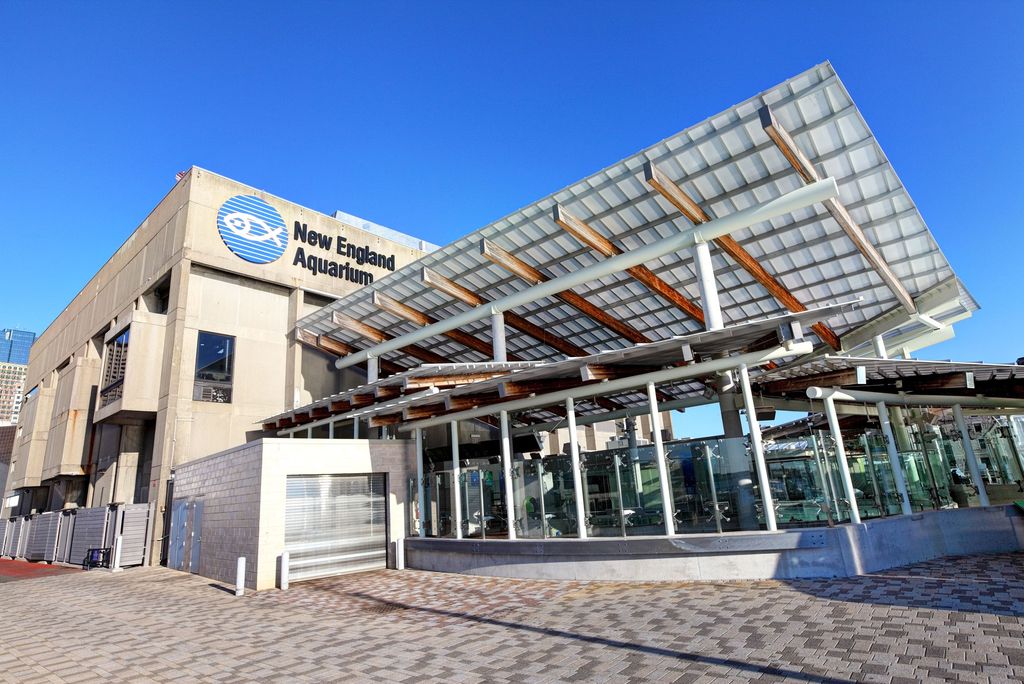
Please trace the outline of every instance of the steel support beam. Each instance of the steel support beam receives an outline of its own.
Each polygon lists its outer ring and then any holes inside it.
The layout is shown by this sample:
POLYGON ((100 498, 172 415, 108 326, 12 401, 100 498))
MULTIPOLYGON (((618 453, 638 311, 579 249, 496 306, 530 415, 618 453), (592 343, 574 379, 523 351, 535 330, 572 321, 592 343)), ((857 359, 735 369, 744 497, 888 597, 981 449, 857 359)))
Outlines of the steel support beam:
POLYGON ((674 505, 671 482, 669 475, 667 463, 667 455, 664 450, 664 446, 661 432, 662 428, 661 417, 654 382, 648 382, 646 386, 654 449, 658 472, 666 535, 675 535, 674 505))
POLYGON ((767 529, 771 531, 777 531, 777 523, 774 502, 770 487, 770 482, 764 452, 760 427, 756 415, 756 410, 750 385, 748 369, 745 364, 739 366, 738 372, 748 425, 748 431, 755 462, 767 529))
POLYGON ((578 441, 576 417, 573 398, 566 398, 565 405, 573 482, 576 515, 578 523, 578 538, 586 539, 588 535, 587 530, 585 499, 585 475, 582 468, 578 441))
POLYGON ((835 446, 835 454, 843 485, 849 504, 851 523, 860 524, 861 520, 859 509, 846 456, 844 443, 833 399, 830 395, 824 399, 825 412, 835 446))
MULTIPOLYGON (((649 404, 642 404, 623 409, 576 417, 576 426, 584 426, 607 421, 647 414, 650 409, 649 404)), ((702 396, 684 399, 659 402, 659 411, 681 410, 698 406, 714 403, 715 399, 708 399, 702 396)), ((552 431, 565 426, 565 420, 559 420, 522 427, 512 428, 512 436, 552 431)))
MULTIPOLYGON (((811 352, 814 346, 808 341, 788 343, 771 349, 711 360, 686 366, 668 368, 658 371, 555 392, 508 401, 500 404, 505 411, 517 411, 563 403, 566 398, 577 399, 607 395, 645 386, 649 381, 657 384, 698 377, 707 377, 721 371, 732 370, 741 364, 760 365, 766 362, 790 356, 801 356, 811 352)), ((439 417, 417 421, 400 427, 405 431, 420 428, 424 428, 454 420, 465 420, 493 414, 494 407, 481 407, 439 417)))
MULTIPOLYGON (((478 312, 483 311, 482 318, 492 315, 494 308, 490 308, 490 300, 427 268, 422 268, 422 283, 452 298, 474 308, 478 312)), ((502 312, 507 325, 570 357, 586 356, 588 352, 582 348, 564 339, 553 334, 513 312, 507 310, 502 312)), ((441 325, 443 321, 432 325, 441 325)))
MULTIPOLYGON (((802 312, 808 308, 798 300, 771 274, 733 238, 728 233, 718 234, 703 233, 704 241, 712 241, 755 279, 772 296, 791 312, 802 312)), ((704 228, 715 223, 705 211, 674 182, 658 170, 650 161, 644 165, 645 180, 668 201, 679 210, 682 215, 700 228, 704 228)), ((834 349, 840 349, 839 337, 826 324, 820 322, 810 327, 823 341, 834 349)), ((831 196, 838 197, 838 191, 831 196)))
MULTIPOLYGON (((580 219, 572 215, 556 203, 551 214, 554 222, 583 244, 606 257, 612 257, 622 253, 621 249, 599 232, 580 219)), ((704 325, 703 311, 684 295, 670 285, 645 265, 638 265, 626 269, 627 273, 650 290, 665 299, 702 325, 704 325)))
MULTIPOLYGON (((372 298, 374 305, 399 318, 421 326, 429 325, 438 322, 436 319, 380 292, 374 292, 372 298)), ((443 333, 446 337, 489 358, 493 358, 494 352, 491 344, 461 330, 453 330, 443 333)), ((512 360, 520 360, 512 357, 512 360)))
POLYGON ((902 514, 911 515, 912 511, 909 494, 894 434, 892 428, 887 406, 884 401, 878 401, 876 405, 879 420, 885 443, 890 464, 897 490, 900 497, 902 514))
POLYGON ((454 514, 455 535, 457 539, 462 539, 463 535, 462 529, 463 525, 462 519, 461 490, 462 485, 461 478, 461 467, 459 449, 459 432, 458 421, 452 421, 450 425, 450 434, 452 457, 452 471, 453 483, 452 490, 454 494, 453 510, 454 514))
POLYGON ((417 511, 418 535, 422 538, 426 536, 425 517, 425 493, 424 470, 424 456, 423 433, 422 429, 415 429, 415 441, 417 472, 417 511))
POLYGON ((951 407, 955 405, 974 408, 1024 408, 1024 399, 1003 397, 901 394, 889 394, 877 392, 816 387, 810 387, 805 391, 810 399, 832 398, 836 401, 871 403, 882 401, 894 406, 920 406, 951 407))
POLYGON ((696 267, 706 330, 718 330, 724 327, 714 270, 708 243, 701 241, 694 246, 696 267))
POLYGON ((505 491, 505 503, 507 520, 508 540, 515 540, 517 536, 515 527, 516 523, 514 489, 514 485, 512 473, 512 459, 508 412, 503 410, 499 413, 500 427, 500 445, 505 491))
MULTIPOLYGON (((554 295, 559 300, 631 342, 638 343, 650 343, 651 339, 628 324, 614 317, 582 296, 572 291, 564 291, 554 295)), ((483 239, 481 243, 481 254, 494 264, 514 274, 532 285, 550 281, 550 277, 489 240, 483 239)))
POLYGON ((989 506, 990 502, 980 468, 979 462, 973 446, 962 408, 960 404, 954 404, 952 408, 955 420, 961 435, 963 448, 971 476, 977 489, 981 506, 989 506))
POLYGON ((493 357, 493 361, 498 362, 505 362, 508 360, 506 348, 505 321, 503 313, 499 311, 495 311, 491 313, 491 326, 493 357))
POLYGON ((548 297, 586 282, 599 279, 637 265, 647 263, 668 253, 690 248, 699 240, 713 239, 800 209, 838 194, 838 188, 834 179, 827 179, 804 187, 763 204, 740 211, 642 247, 495 300, 484 306, 479 306, 413 332, 378 344, 371 349, 338 359, 334 364, 340 369, 364 362, 369 352, 379 356, 488 317, 494 311, 503 311, 532 304, 542 297, 548 297))

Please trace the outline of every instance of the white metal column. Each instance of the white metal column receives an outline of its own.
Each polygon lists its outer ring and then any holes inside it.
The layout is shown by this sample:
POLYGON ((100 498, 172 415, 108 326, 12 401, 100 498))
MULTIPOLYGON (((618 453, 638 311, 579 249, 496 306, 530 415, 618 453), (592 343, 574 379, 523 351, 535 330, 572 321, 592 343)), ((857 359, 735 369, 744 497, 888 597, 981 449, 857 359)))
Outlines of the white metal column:
POLYGON ((367 384, 376 382, 379 378, 379 359, 375 356, 369 356, 367 359, 367 384))
POLYGON ((833 398, 827 395, 824 399, 826 416, 835 445, 835 453, 843 483, 844 489, 849 501, 851 522, 858 525, 861 521, 859 510, 846 457, 844 445, 833 398))
POLYGON ((415 436, 416 453, 417 471, 417 511, 418 533, 421 538, 426 536, 426 532, 424 516, 425 510, 424 500, 425 496, 424 477, 424 462, 423 433, 422 429, 415 429, 415 436))
POLYGON ((574 492, 576 514, 578 523, 578 538, 583 539, 587 538, 585 499, 585 479, 582 471, 577 432, 576 417, 573 398, 566 398, 565 403, 569 439, 570 453, 574 492))
POLYGON ((457 539, 462 539, 462 515, 461 496, 462 492, 460 459, 459 448, 459 436, 458 421, 451 421, 451 432, 452 469, 454 500, 453 508, 454 512, 455 535, 457 539))
POLYGON ((903 515, 911 515, 912 511, 910 503, 909 493, 907 489, 905 477, 899 457, 899 453, 892 428, 887 406, 883 400, 876 403, 880 423, 889 459, 890 465, 901 501, 901 507, 903 515))
POLYGON ((872 339, 873 348, 876 355, 879 359, 887 359, 888 355, 883 336, 881 335, 875 335, 872 339))
POLYGON ((723 328, 723 321, 713 266, 708 243, 702 239, 697 239, 694 246, 700 294, 705 320, 705 326, 707 330, 717 330, 723 328))
POLYGON ((674 509, 671 484, 667 466, 667 456, 664 452, 664 447, 661 433, 662 425, 654 383, 652 382, 646 385, 649 402, 652 434, 660 484, 663 510, 663 516, 665 520, 665 531, 667 535, 675 535, 674 516, 674 509))
POLYGON ((954 404, 952 408, 956 422, 961 434, 963 447, 971 475, 978 490, 979 501, 982 506, 989 506, 990 503, 982 476, 979 463, 971 441, 970 436, 963 413, 962 408, 960 404, 954 404))
POLYGON ((508 537, 511 541, 516 539, 514 498, 512 471, 512 459, 508 411, 500 411, 501 453, 505 490, 505 498, 507 518, 508 537))
POLYGON ((505 326, 504 316, 501 311, 492 311, 491 316, 491 325, 493 356, 494 362, 503 362, 507 361, 505 326))
POLYGON ((738 371, 745 408, 749 435, 757 471, 757 475, 762 498, 767 529, 771 531, 777 530, 777 523, 774 502, 771 492, 767 466, 764 454, 760 428, 757 418, 750 385, 747 366, 743 364, 738 367, 738 371))

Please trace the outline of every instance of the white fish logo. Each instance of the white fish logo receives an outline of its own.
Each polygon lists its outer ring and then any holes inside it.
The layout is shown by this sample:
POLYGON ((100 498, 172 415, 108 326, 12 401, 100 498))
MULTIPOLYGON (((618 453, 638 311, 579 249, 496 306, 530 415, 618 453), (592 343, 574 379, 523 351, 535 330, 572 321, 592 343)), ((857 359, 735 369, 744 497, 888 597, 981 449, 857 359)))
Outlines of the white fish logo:
POLYGON ((281 226, 270 226, 258 217, 242 212, 234 212, 224 216, 222 220, 225 226, 238 236, 251 242, 263 242, 272 241, 278 249, 283 248, 282 239, 285 229, 281 226), (260 230, 254 234, 254 228, 260 230))

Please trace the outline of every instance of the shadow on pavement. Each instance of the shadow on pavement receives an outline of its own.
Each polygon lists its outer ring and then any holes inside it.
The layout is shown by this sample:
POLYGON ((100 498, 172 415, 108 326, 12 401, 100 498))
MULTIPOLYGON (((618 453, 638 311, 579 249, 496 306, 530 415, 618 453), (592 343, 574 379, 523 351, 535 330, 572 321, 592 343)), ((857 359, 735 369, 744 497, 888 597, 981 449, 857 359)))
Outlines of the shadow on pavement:
POLYGON ((1024 617, 1024 553, 1001 554, 944 558, 886 570, 857 577, 823 580, 781 580, 782 584, 807 595, 829 600, 912 608, 962 612, 971 612, 1005 616, 1024 617))
POLYGON ((643 654, 671 658, 682 662, 699 663, 804 681, 839 683, 846 683, 850 680, 759 664, 722 657, 692 653, 597 636, 582 634, 559 629, 538 627, 520 623, 436 608, 431 608, 382 599, 363 592, 354 592, 349 595, 380 605, 384 610, 406 610, 453 618, 465 621, 534 633, 543 637, 570 639, 609 648, 622 649, 643 654))

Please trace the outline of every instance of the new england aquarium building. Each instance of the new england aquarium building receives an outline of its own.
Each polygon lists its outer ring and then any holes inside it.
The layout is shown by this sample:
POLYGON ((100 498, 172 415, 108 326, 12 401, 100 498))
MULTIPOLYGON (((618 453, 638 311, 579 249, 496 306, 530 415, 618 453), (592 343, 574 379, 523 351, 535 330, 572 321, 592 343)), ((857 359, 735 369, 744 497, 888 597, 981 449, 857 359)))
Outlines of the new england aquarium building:
MULTIPOLYGON (((1024 549, 1024 520, 1010 502, 1022 498, 1024 365, 918 360, 919 351, 948 338, 979 306, 956 275, 832 65, 824 63, 441 248, 403 251, 349 236, 343 250, 336 231, 287 217, 282 230, 306 252, 283 254, 288 282, 271 284, 262 270, 242 268, 249 289, 280 291, 280 314, 256 335, 272 357, 223 321, 260 317, 264 303, 240 293, 231 306, 205 295, 197 308, 207 318, 190 326, 186 309, 183 349, 163 353, 175 363, 174 415, 161 420, 155 395, 158 467, 150 466, 151 529, 169 531, 149 559, 214 578, 231 581, 237 557, 247 557, 251 587, 380 567, 403 567, 509 576, 585 579, 671 579, 845 576, 943 555, 1024 549), (245 380, 227 364, 200 373, 199 334, 240 335, 232 353, 260 355, 263 370, 245 380), (694 439, 674 436, 670 415, 707 403, 721 411, 724 434, 694 439), (233 411, 267 390, 281 409, 233 411), (805 419, 761 429, 778 411, 801 411, 805 419), (171 422, 192 429, 188 448, 175 447, 171 422), (232 421, 206 419, 206 392, 232 421), (221 395, 224 371, 237 382, 221 395), (360 268, 374 277, 350 278, 360 268)), ((253 253, 267 259, 275 228, 252 226, 267 211, 247 196, 225 209, 231 191, 211 198, 186 224, 214 255, 200 267, 203 277, 220 283, 253 253), (234 225, 232 242, 217 235, 234 225)), ((152 325, 144 291, 136 309, 117 315, 81 361, 72 346, 29 371, 34 383, 68 354, 106 379, 119 356, 109 345, 129 319, 152 325)), ((117 419, 147 419, 137 411, 112 410, 101 400, 88 421, 92 434, 117 419)), ((9 497, 40 485, 13 467, 9 497)), ((275 212, 290 204, 256 193, 275 212)), ((23 505, 10 519, 34 517, 23 505)), ((182 285, 171 277, 172 299, 182 285)))

